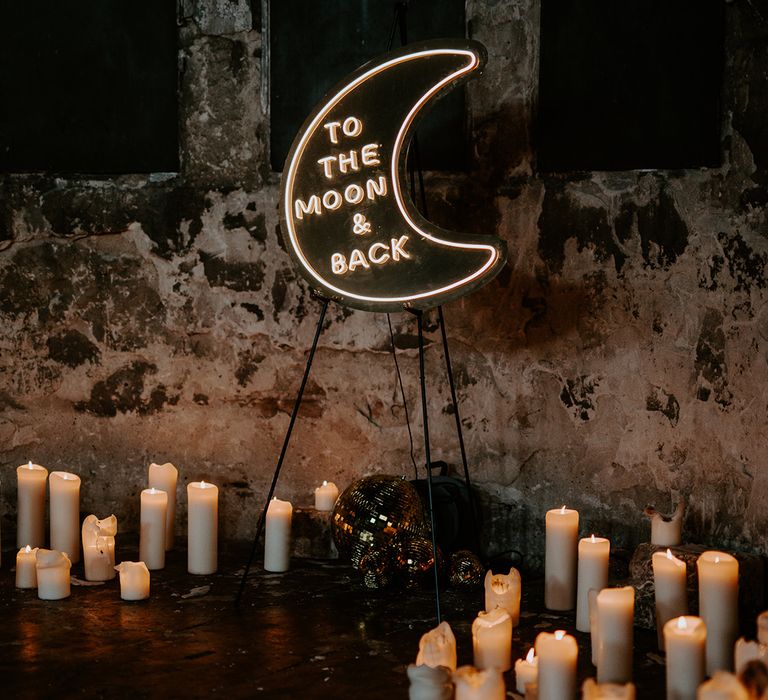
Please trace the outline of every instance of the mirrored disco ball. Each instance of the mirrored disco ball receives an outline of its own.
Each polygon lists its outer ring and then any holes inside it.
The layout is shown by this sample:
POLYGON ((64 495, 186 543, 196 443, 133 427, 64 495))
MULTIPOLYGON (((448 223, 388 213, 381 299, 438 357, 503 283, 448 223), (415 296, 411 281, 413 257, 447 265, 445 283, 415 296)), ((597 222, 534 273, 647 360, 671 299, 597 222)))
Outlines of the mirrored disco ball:
POLYGON ((373 547, 388 548, 390 540, 399 532, 428 537, 429 531, 423 506, 419 494, 409 482, 399 476, 375 475, 358 480, 349 486, 338 498, 332 516, 332 534, 341 557, 349 557, 354 565, 358 568, 364 555, 373 547))

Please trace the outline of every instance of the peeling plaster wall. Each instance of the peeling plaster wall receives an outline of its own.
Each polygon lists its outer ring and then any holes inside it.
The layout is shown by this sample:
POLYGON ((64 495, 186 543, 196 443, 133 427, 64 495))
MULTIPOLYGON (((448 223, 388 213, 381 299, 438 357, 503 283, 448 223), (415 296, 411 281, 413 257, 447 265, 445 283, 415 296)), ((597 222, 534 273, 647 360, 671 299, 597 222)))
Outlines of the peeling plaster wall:
MULTIPOLYGON (((510 245, 510 264, 493 284, 446 309, 467 448, 483 502, 489 551, 528 550, 529 562, 540 556, 543 512, 564 502, 581 509, 583 525, 629 547, 648 537, 641 509, 649 502, 665 510, 682 494, 691 502, 685 524, 692 540, 765 552, 768 542, 768 364, 767 222, 768 124, 768 19, 758 3, 728 2, 722 168, 705 170, 569 174, 545 179, 533 173, 532 125, 536 99, 538 52, 538 1, 476 1, 466 8, 473 37, 489 47, 487 74, 469 87, 474 151, 472 170, 465 175, 428 175, 429 212, 437 223, 459 230, 499 233, 510 245)), ((114 511, 128 530, 137 525, 138 497, 150 460, 179 464, 183 481, 205 477, 221 485, 223 536, 249 537, 272 474, 314 329, 318 307, 293 269, 278 237, 278 175, 268 170, 268 112, 262 101, 262 44, 258 3, 185 0, 180 7, 181 173, 91 181, 39 175, 2 177, 0 196, 0 445, 3 526, 11 532, 15 516, 15 466, 31 458, 53 469, 70 469, 84 476, 83 509, 104 516, 114 511)), ((325 477, 343 485, 373 472, 412 474, 385 316, 332 307, 278 494, 307 505, 315 484, 325 477)), ((437 325, 429 318, 429 393, 435 458, 459 462, 437 325)), ((405 314, 393 317, 420 460, 415 322, 405 314)))

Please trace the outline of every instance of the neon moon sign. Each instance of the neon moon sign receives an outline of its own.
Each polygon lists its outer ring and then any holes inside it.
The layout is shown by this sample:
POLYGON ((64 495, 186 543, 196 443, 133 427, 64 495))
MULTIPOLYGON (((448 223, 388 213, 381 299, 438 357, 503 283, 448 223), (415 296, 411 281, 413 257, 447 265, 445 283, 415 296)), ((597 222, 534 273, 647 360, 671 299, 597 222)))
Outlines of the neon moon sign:
POLYGON ((294 140, 284 170, 281 212, 283 237, 287 248, 310 285, 322 295, 349 306, 370 311, 395 311, 410 308, 426 309, 465 295, 491 280, 506 262, 506 246, 499 238, 445 231, 423 218, 405 193, 407 148, 412 129, 422 109, 432 99, 483 68, 486 54, 484 47, 475 41, 439 41, 388 53, 358 69, 328 94, 310 115, 294 140))

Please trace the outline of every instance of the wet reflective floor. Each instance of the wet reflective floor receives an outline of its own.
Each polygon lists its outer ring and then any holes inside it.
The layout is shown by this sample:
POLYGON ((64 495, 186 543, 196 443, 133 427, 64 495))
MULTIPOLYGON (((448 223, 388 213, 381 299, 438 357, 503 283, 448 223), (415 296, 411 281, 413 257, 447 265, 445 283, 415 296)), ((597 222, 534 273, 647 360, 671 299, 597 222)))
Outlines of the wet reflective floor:
MULTIPOLYGON (((406 665, 414 660, 420 635, 436 624, 433 590, 388 592, 365 590, 351 567, 335 562, 295 561, 291 572, 269 575, 256 564, 239 608, 233 604, 248 547, 232 544, 220 553, 220 572, 211 576, 187 575, 184 550, 169 552, 166 569, 152 573, 151 599, 140 602, 121 602, 117 580, 98 586, 72 586, 71 598, 55 602, 38 600, 35 591, 16 590, 11 566, 16 553, 4 552, 0 572, 0 698, 367 698, 407 698, 406 665)), ((539 631, 561 629, 574 631, 573 617, 539 613, 542 584, 524 580, 523 616, 514 634, 514 657, 524 656, 539 631)), ((458 641, 460 663, 471 663, 471 622, 483 605, 482 587, 471 591, 446 590, 442 597, 443 617, 451 623, 458 641)), ((663 696, 664 670, 655 649, 655 633, 636 630, 635 668, 639 699, 663 696)), ((589 662, 589 636, 576 633, 580 648, 580 681, 595 673, 589 662)), ((137 559, 136 548, 119 546, 119 559, 137 559)), ((514 689, 514 678, 508 673, 509 697, 514 689)), ((74 566, 73 575, 82 577, 81 565, 74 566)))

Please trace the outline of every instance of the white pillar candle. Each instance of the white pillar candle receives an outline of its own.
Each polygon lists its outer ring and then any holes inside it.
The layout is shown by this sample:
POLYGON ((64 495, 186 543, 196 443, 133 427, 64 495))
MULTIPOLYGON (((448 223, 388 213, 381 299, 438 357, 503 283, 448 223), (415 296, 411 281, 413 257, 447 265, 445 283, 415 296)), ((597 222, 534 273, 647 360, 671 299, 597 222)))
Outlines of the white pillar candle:
POLYGON ((36 564, 38 548, 31 548, 28 544, 25 547, 20 549, 16 558, 16 565, 15 586, 22 589, 37 588, 37 581, 36 564))
POLYGON ((608 583, 610 544, 609 539, 597 537, 593 534, 590 538, 584 538, 579 541, 578 548, 578 577, 576 615, 576 629, 582 632, 590 632, 589 604, 588 597, 590 589, 600 590, 606 587, 608 583))
POLYGON ((672 516, 667 517, 657 512, 653 512, 651 519, 651 541, 652 545, 667 547, 679 546, 682 542, 682 528, 685 504, 681 501, 677 506, 675 511, 672 516))
POLYGON ((454 695, 451 677, 452 673, 448 668, 412 664, 407 667, 407 675, 410 681, 409 692, 409 700, 452 700, 454 695))
POLYGON ((273 572, 283 572, 289 570, 290 560, 292 511, 292 506, 290 502, 273 498, 268 507, 265 526, 265 543, 264 566, 265 570, 273 572))
POLYGON ((516 691, 524 696, 526 692, 526 686, 532 683, 536 683, 538 676, 538 659, 535 655, 535 651, 533 647, 528 651, 526 658, 516 660, 514 667, 516 682, 516 691))
POLYGON ((598 683, 627 683, 632 680, 633 632, 635 590, 631 585, 624 587, 603 589, 597 596, 597 621, 599 640, 597 671, 598 683))
POLYGON ((84 519, 82 529, 82 537, 85 578, 89 581, 105 581, 113 579, 116 574, 114 569, 115 561, 115 538, 117 531, 117 519, 115 514, 99 521, 93 513, 84 519))
POLYGON ((598 662, 599 648, 599 629, 597 623, 598 616, 597 599, 600 590, 596 589, 591 589, 588 593, 588 601, 590 621, 591 660, 592 665, 596 667, 598 662))
POLYGON ((81 481, 79 477, 70 473, 59 471, 55 471, 50 473, 50 541, 51 549, 65 552, 73 563, 80 562, 80 493, 81 481))
POLYGON ((54 550, 39 549, 37 553, 36 566, 38 597, 44 600, 60 600, 70 596, 70 574, 71 562, 65 553, 54 550))
POLYGON ((339 488, 332 482, 323 481, 322 486, 315 488, 315 509, 319 511, 332 511, 339 496, 339 488))
POLYGON ((453 680, 455 684, 455 700, 505 700, 506 690, 502 672, 495 668, 480 670, 470 666, 462 666, 457 669, 453 676, 453 680))
POLYGON ((659 648, 664 650, 664 626, 670 619, 686 615, 688 611, 687 588, 687 570, 685 562, 677 558, 667 548, 666 552, 655 552, 652 556, 652 565, 654 577, 656 622, 659 648))
POLYGON ((173 550, 175 529, 176 495, 177 488, 178 470, 172 463, 167 463, 160 465, 151 462, 148 471, 148 487, 167 492, 167 501, 165 535, 165 549, 168 551, 173 550))
POLYGON ((706 674, 711 675, 718 670, 730 670, 733 666, 733 651, 738 632, 738 561, 730 555, 722 552, 708 551, 701 554, 697 561, 699 584, 699 611, 707 629, 706 652, 706 674))
POLYGON ((750 700, 750 695, 744 686, 735 675, 728 672, 717 671, 712 678, 706 681, 699 687, 696 697, 697 700, 750 700))
POLYGON ((578 511, 564 507, 548 511, 546 515, 545 576, 545 605, 548 609, 561 611, 570 610, 575 607, 577 559, 577 548, 579 517, 578 511))
POLYGON ((697 688, 705 680, 705 649, 707 633, 705 622, 700 618, 691 616, 682 616, 668 620, 665 624, 663 630, 666 652, 666 678, 667 700, 695 700, 697 688))
POLYGON ((519 625, 520 613, 521 589, 521 577, 518 570, 512 567, 508 574, 494 574, 489 570, 486 575, 484 583, 485 593, 485 610, 489 612, 497 607, 504 608, 509 613, 512 620, 512 626, 519 625))
POLYGON ((45 510, 46 484, 48 473, 47 469, 30 461, 28 464, 17 467, 17 547, 21 548, 27 545, 31 547, 43 547, 45 543, 45 510))
POLYGON ((496 608, 489 612, 480 612, 472 625, 474 661, 475 667, 481 669, 496 668, 503 672, 507 671, 512 667, 511 658, 511 647, 513 627, 510 614, 503 608, 496 608))
POLYGON ((121 599, 128 601, 146 600, 149 596, 150 586, 150 576, 148 566, 142 561, 136 562, 128 561, 124 561, 113 568, 119 573, 120 591, 121 599))
POLYGON ((626 684, 615 684, 611 683, 603 684, 598 684, 594 679, 590 678, 584 682, 582 689, 582 700, 635 700, 636 696, 636 690, 634 684, 630 683, 626 684))
POLYGON ((148 570, 156 570, 163 569, 165 565, 165 548, 166 540, 165 536, 166 516, 168 496, 166 492, 153 488, 142 490, 140 501, 141 506, 140 523, 140 542, 139 557, 147 566, 148 570))
POLYGON ((218 487, 208 482, 190 482, 187 487, 188 505, 188 572, 197 575, 208 575, 216 572, 218 565, 218 487))
POLYGON ((457 667, 457 652, 455 636, 449 624, 444 620, 435 628, 422 635, 419 644, 419 649, 416 660, 416 665, 424 665, 434 668, 441 666, 448 668, 452 673, 457 667))
POLYGON ((577 668, 578 646, 574 637, 560 630, 553 633, 542 632, 538 634, 535 643, 536 656, 538 657, 538 700, 573 700, 576 694, 577 684, 577 668))
POLYGON ((738 676, 743 672, 748 663, 752 661, 760 661, 768 666, 768 646, 757 641, 748 641, 741 637, 736 643, 734 652, 735 666, 735 672, 738 676))

